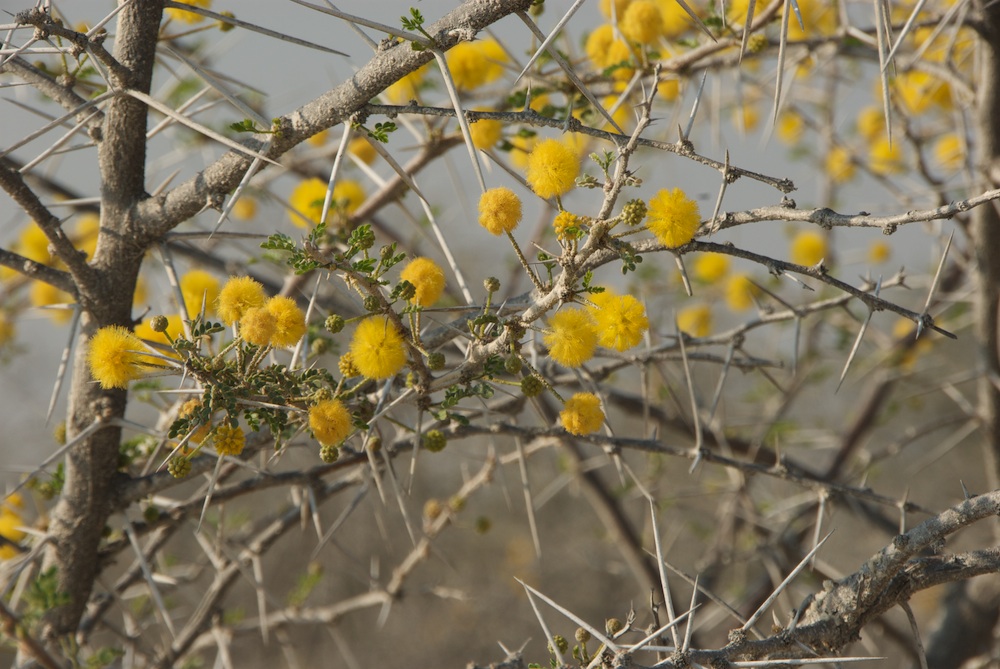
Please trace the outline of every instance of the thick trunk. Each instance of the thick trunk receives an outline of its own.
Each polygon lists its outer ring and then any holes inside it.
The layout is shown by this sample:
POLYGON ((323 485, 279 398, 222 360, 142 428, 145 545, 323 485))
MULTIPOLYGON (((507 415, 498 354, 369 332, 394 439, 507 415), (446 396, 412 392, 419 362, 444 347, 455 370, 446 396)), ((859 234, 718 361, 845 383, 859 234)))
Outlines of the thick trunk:
MULTIPOLYGON (((135 245, 134 209, 144 195, 145 136, 148 111, 144 104, 122 93, 107 106, 99 155, 101 174, 101 231, 93 265, 97 275, 95 284, 79 294, 82 311, 79 344, 82 348, 97 329, 112 324, 131 326, 132 299, 144 249, 135 245)), ((118 465, 120 428, 108 425, 79 442, 66 456, 64 491, 52 514, 51 531, 52 542, 47 563, 57 569, 59 590, 69 597, 66 604, 47 613, 44 633, 46 637, 74 632, 83 612, 99 568, 95 558, 112 505, 113 488, 118 465)), ((127 2, 118 19, 114 56, 128 72, 127 80, 115 81, 115 86, 149 92, 162 7, 161 1, 127 2)), ((71 439, 96 422, 123 417, 126 405, 126 391, 102 389, 91 378, 85 355, 77 354, 73 363, 66 436, 71 439)))

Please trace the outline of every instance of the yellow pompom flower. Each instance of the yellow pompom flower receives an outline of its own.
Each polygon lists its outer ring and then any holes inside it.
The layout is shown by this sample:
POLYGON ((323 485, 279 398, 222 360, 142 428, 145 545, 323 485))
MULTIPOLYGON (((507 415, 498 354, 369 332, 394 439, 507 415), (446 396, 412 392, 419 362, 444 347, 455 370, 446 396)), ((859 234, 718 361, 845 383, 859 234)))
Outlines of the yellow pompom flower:
POLYGON ((40 227, 33 222, 23 229, 14 250, 24 257, 42 264, 52 265, 53 259, 49 251, 49 242, 48 238, 40 227))
POLYGON ((615 63, 610 61, 610 52, 612 45, 616 40, 614 28, 611 24, 602 24, 589 34, 585 43, 584 49, 587 56, 597 69, 601 70, 615 63))
POLYGON ((669 190, 663 189, 650 200, 647 216, 647 228, 654 233, 661 243, 668 248, 676 248, 688 243, 693 239, 700 225, 700 213, 697 203, 691 199, 679 188, 669 190))
POLYGON ((142 376, 141 363, 143 344, 136 335, 124 327, 115 325, 100 328, 90 340, 88 350, 88 362, 92 376, 97 380, 103 389, 126 389, 129 382, 142 376))
POLYGON ((873 105, 864 108, 859 114, 857 120, 857 129, 860 136, 867 141, 871 141, 884 133, 885 127, 885 119, 882 107, 873 105))
POLYGON ((356 329, 350 347, 350 351, 353 363, 363 377, 377 380, 389 378, 398 373, 406 364, 407 354, 402 335, 386 317, 372 316, 360 322, 356 329))
MULTIPOLYGON (((694 24, 691 18, 681 5, 674 0, 656 0, 661 17, 662 27, 662 34, 667 38, 673 40, 691 28, 694 24)), ((698 12, 698 6, 691 2, 692 9, 698 12)))
POLYGON ((448 51, 446 57, 447 65, 456 86, 459 90, 472 90, 486 84, 491 68, 491 64, 484 50, 474 43, 470 42, 461 42, 448 51))
POLYGON ((818 232, 809 230, 797 233, 791 242, 790 253, 791 262, 799 265, 814 266, 826 258, 828 252, 826 237, 818 232))
POLYGON ((560 196, 572 189, 580 170, 580 162, 577 154, 563 143, 555 139, 546 139, 535 146, 529 155, 526 173, 526 180, 536 194, 543 198, 560 196))
POLYGON ((571 307, 560 309, 548 319, 549 330, 543 335, 543 341, 548 348, 550 357, 559 364, 568 367, 578 367, 591 358, 596 348, 598 337, 598 332, 590 315, 582 308, 571 307))
MULTIPOLYGON (((21 529, 25 524, 19 512, 5 505, 0 512, 0 536, 12 543, 19 543, 27 536, 25 531, 21 529)), ((0 548, 0 560, 9 560, 17 557, 20 553, 15 547, 4 543, 0 548)))
POLYGON ((754 302, 753 298, 756 296, 759 291, 755 285, 747 275, 740 273, 732 276, 727 280, 725 288, 725 300, 728 307, 734 311, 742 311, 752 306, 754 302))
POLYGON ((503 75, 504 69, 504 65, 509 59, 507 53, 501 44, 494 39, 488 38, 475 43, 485 57, 487 65, 484 75, 485 83, 488 84, 497 80, 503 75))
POLYGON ((245 446, 245 433, 238 427, 233 427, 224 422, 215 428, 213 436, 213 445, 216 452, 219 456, 237 456, 241 454, 245 446))
POLYGON ((663 31, 663 23, 661 13, 654 0, 635 0, 626 7, 625 12, 619 17, 619 28, 624 36, 629 40, 645 45, 652 44, 658 40, 663 31))
POLYGON ((614 16, 620 19, 623 15, 631 0, 600 0, 599 5, 600 12, 607 18, 612 18, 612 1, 614 4, 614 16))
MULTIPOLYGON (((36 307, 44 307, 52 305, 74 304, 74 299, 70 294, 44 282, 36 280, 32 282, 29 296, 31 304, 36 307)), ((56 324, 63 324, 69 321, 72 315, 72 309, 45 309, 47 314, 56 324)))
POLYGON ((834 146, 827 155, 825 162, 825 169, 830 178, 834 183, 841 184, 850 181, 855 175, 856 169, 851 157, 849 150, 842 146, 834 146))
MULTIPOLYGON (((206 18, 201 15, 182 9, 172 8, 168 8, 163 11, 170 19, 189 24, 195 24, 200 22, 206 18)), ((211 0, 178 0, 178 2, 185 4, 202 8, 208 8, 211 4, 211 0)))
POLYGON ((366 137, 355 137, 349 143, 347 149, 348 152, 366 164, 370 164, 374 161, 378 154, 377 150, 366 137))
POLYGON ((879 264, 888 260, 891 256, 891 246, 886 242, 881 240, 877 240, 869 246, 867 254, 868 263, 879 264))
POLYGON ((680 80, 674 77, 670 77, 660 81, 657 88, 657 95, 663 100, 667 102, 674 102, 680 96, 680 80))
POLYGON ((693 337, 705 337, 711 332, 712 324, 712 315, 709 306, 705 305, 694 305, 680 310, 677 315, 677 326, 679 331, 693 337))
MULTIPOLYGON (((358 182, 353 180, 343 180, 335 184, 332 195, 331 206, 342 210, 348 215, 353 214, 366 199, 366 195, 364 190, 358 182)), ((321 202, 320 210, 323 208, 321 202)))
POLYGON ((321 401, 309 409, 309 426, 318 441, 324 445, 338 445, 350 434, 352 427, 352 418, 350 413, 342 402, 336 399, 330 399, 321 401))
POLYGON ((423 307, 430 307, 439 299, 444 289, 446 279, 443 271, 431 258, 417 257, 410 261, 401 272, 400 278, 413 284, 416 290, 412 302, 423 307))
POLYGON ((888 137, 880 137, 872 143, 869 152, 869 168, 876 174, 884 176, 902 173, 906 170, 899 141, 891 143, 888 137))
POLYGON ((805 128, 805 122, 800 114, 793 112, 783 112, 779 118, 776 133, 779 139, 786 144, 797 144, 801 138, 805 128))
POLYGON ((239 221, 247 221, 253 219, 257 212, 257 200, 244 194, 237 201, 233 206, 231 210, 232 216, 239 221))
POLYGON ((598 343, 602 346, 620 351, 624 351, 637 345, 649 327, 649 321, 643 304, 632 295, 618 295, 608 289, 605 292, 591 295, 590 300, 594 303, 586 308, 596 326, 598 337, 598 343))
POLYGON ((478 205, 480 225, 494 235, 500 235, 505 232, 511 232, 518 226, 522 216, 522 206, 519 198, 511 189, 504 187, 496 187, 488 190, 481 195, 478 205))
POLYGON ((727 274, 730 265, 730 261, 728 255, 717 253, 706 253, 698 255, 695 261, 693 271, 694 275, 699 281, 710 284, 717 282, 727 274))
POLYGON ((317 225, 320 221, 327 189, 327 184, 320 179, 315 177, 303 181, 294 189, 289 200, 290 207, 289 216, 292 223, 298 227, 304 228, 310 225, 317 225))
POLYGON ((269 343, 273 346, 283 348, 293 346, 300 340, 305 333, 307 328, 304 313, 292 298, 283 296, 276 296, 271 298, 266 302, 264 308, 274 317, 274 330, 269 343))
POLYGON ((220 292, 217 302, 218 306, 218 315, 226 325, 231 325, 242 318, 245 312, 252 308, 258 308, 264 305, 266 297, 263 287, 260 283, 247 276, 235 277, 229 279, 220 292))
POLYGON ((204 304, 206 317, 214 314, 220 290, 220 281, 212 274, 203 270, 192 270, 180 278, 179 283, 186 310, 189 316, 193 317, 201 312, 202 306, 204 304))
POLYGON ((418 90, 425 77, 429 67, 425 65, 410 73, 398 80, 387 88, 382 94, 391 104, 400 105, 406 104, 411 100, 418 98, 418 90))
POLYGON ((89 213, 83 215, 77 223, 73 237, 75 247, 86 254, 87 259, 93 259, 95 253, 100 227, 100 219, 97 214, 89 213))
POLYGON ((950 172, 959 170, 963 165, 965 161, 965 154, 964 143, 961 137, 955 133, 948 133, 941 136, 935 143, 933 149, 933 155, 935 160, 940 168, 950 172))
POLYGON ((560 413, 560 417, 563 427, 571 434, 579 436, 590 434, 599 430, 605 420, 605 416, 600 406, 600 399, 592 393, 576 393, 565 403, 564 408, 560 413))
POLYGON ((821 35, 830 35, 837 29, 838 11, 836 3, 830 3, 825 0, 798 0, 799 13, 802 19, 801 27, 798 18, 793 12, 788 21, 788 40, 804 40, 817 33, 821 35))
POLYGON ((561 240, 566 239, 568 230, 579 226, 581 220, 576 215, 566 211, 561 211, 554 217, 553 225, 557 238, 561 240))
POLYGON ((239 334, 246 341, 257 346, 264 346, 269 345, 276 331, 277 324, 274 315, 264 307, 254 307, 245 311, 239 321, 239 334))
POLYGON ((951 108, 951 92, 947 83, 926 72, 917 70, 912 70, 898 74, 893 83, 893 88, 906 110, 915 115, 923 113, 934 105, 946 109, 951 108))
POLYGON ((499 142, 502 136, 503 124, 501 121, 490 119, 481 119, 470 125, 470 132, 473 145, 478 149, 482 150, 486 150, 491 148, 499 142))

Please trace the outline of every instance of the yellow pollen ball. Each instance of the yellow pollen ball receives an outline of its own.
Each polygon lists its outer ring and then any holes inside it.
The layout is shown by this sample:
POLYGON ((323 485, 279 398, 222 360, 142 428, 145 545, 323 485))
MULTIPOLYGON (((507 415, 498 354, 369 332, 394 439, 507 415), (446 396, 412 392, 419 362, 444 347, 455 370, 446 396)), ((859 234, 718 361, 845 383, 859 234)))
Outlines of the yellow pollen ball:
POLYGON ((445 275, 442 269, 430 258, 418 257, 409 262, 401 273, 400 278, 413 284, 416 290, 412 302, 423 307, 430 307, 441 297, 445 284, 445 275))
POLYGON ((366 378, 379 380, 389 378, 398 373, 406 365, 407 355, 402 335, 386 317, 372 316, 360 322, 354 334, 350 347, 352 361, 359 372, 366 378))
POLYGON ((561 309, 549 318, 549 330, 543 335, 543 341, 548 348, 550 357, 559 364, 568 367, 578 367, 591 358, 597 346, 598 334, 591 316, 581 308, 571 307, 561 309))
POLYGON ((600 399, 592 393, 575 393, 566 403, 559 415, 564 428, 571 434, 579 436, 590 434, 599 430, 606 417, 600 407, 600 399))
POLYGON ((481 195, 478 206, 479 216, 479 223, 491 233, 495 235, 512 232, 520 222, 522 215, 522 207, 520 199, 513 191, 505 187, 497 187, 486 191, 481 195))
POLYGON ((249 277, 242 277, 231 277, 223 287, 219 294, 217 302, 217 309, 219 316, 226 325, 231 325, 240 319, 246 311, 252 308, 264 306, 266 299, 262 284, 249 277))
POLYGON ((338 445, 349 435, 352 428, 352 421, 351 414, 340 400, 334 399, 321 401, 309 409, 309 426, 318 441, 325 445, 338 445))
POLYGON ((647 216, 647 226, 656 236, 663 245, 669 248, 676 248, 688 243, 693 239, 700 225, 700 213, 697 203, 686 196, 680 188, 669 190, 662 190, 650 200, 647 216))
POLYGON ((529 155, 526 173, 526 181, 539 196, 546 199, 564 194, 573 188, 580 169, 580 161, 575 151, 556 139, 546 139, 535 146, 529 155))

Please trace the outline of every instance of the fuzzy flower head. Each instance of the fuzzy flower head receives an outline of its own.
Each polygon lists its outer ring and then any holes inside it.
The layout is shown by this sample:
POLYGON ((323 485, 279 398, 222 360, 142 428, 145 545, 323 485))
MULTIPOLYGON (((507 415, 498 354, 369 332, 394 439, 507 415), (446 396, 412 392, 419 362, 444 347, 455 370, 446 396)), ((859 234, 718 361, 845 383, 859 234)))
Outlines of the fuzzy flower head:
POLYGON ((624 36, 630 41, 645 45, 653 44, 658 40, 663 31, 663 24, 661 12, 653 0, 634 0, 626 8, 619 20, 619 28, 624 36))
POLYGON ((573 188, 580 169, 580 162, 576 152, 558 140, 549 138, 539 143, 529 153, 526 174, 526 181, 539 196, 546 199, 564 194, 573 188))
POLYGON ((677 315, 677 328, 683 333, 693 337, 707 337, 711 331, 712 325, 712 316, 710 307, 706 305, 695 305, 680 310, 677 315))
POLYGON ((519 198, 511 189, 504 187, 497 187, 486 191, 481 195, 478 206, 480 224, 491 233, 498 236, 505 232, 512 232, 520 222, 522 215, 522 206, 519 198))
POLYGON ((407 355, 402 335, 386 317, 372 316, 360 322, 353 336, 350 348, 353 363, 363 377, 377 380, 391 378, 406 365, 407 355))
POLYGON ((460 90, 471 90, 492 82, 498 79, 503 73, 503 64, 507 59, 505 52, 496 40, 488 39, 475 42, 461 42, 448 51, 446 58, 449 70, 456 86, 460 90))
POLYGON ((264 346, 269 345, 276 332, 276 319, 270 311, 263 307, 253 307, 245 311, 239 322, 239 328, 240 336, 246 341, 257 346, 264 346))
MULTIPOLYGON (((195 24, 203 21, 205 17, 199 14, 182 9, 168 8, 163 11, 170 19, 184 23, 191 24, 195 24)), ((211 4, 211 0, 177 0, 181 3, 202 8, 208 8, 211 4)))
POLYGON ((498 143, 502 137, 503 124, 501 121, 492 119, 480 119, 470 125, 470 133, 473 144, 477 149, 484 150, 490 149, 498 143))
POLYGON ((215 276, 203 270, 193 270, 182 276, 179 282, 183 298, 188 315, 193 317, 201 312, 202 306, 204 304, 206 316, 214 315, 220 288, 220 282, 215 276))
POLYGON ((598 335, 598 343, 602 346, 620 351, 631 348, 638 344, 649 327, 649 321, 646 315, 644 305, 631 295, 618 295, 608 289, 604 292, 591 295, 592 305, 588 306, 588 311, 595 324, 598 335))
POLYGON ((549 329, 542 338, 549 351, 550 357, 558 363, 567 367, 578 367, 593 356, 598 340, 598 333, 592 318, 584 309, 572 307, 560 309, 549 320, 549 329))
POLYGON ((647 216, 647 226, 664 246, 671 248, 677 248, 693 240, 700 224, 700 213, 697 203, 691 199, 678 187, 671 190, 662 190, 650 200, 647 216))
POLYGON ((891 143, 888 137, 883 136, 875 140, 871 145, 869 151, 869 166, 872 172, 878 175, 885 176, 906 172, 906 167, 901 147, 899 142, 891 143))
POLYGON ((724 277, 728 272, 730 263, 728 255, 716 253, 705 253, 699 254, 695 261, 694 268, 694 276, 700 281, 704 283, 711 284, 715 283, 724 277))
POLYGON ((143 376, 141 367, 143 344, 133 332, 121 326, 114 325, 104 327, 98 330, 89 342, 88 361, 92 376, 98 381, 103 389, 126 389, 129 382, 143 376))
POLYGON ((851 157, 849 150, 841 146, 834 146, 827 155, 825 162, 825 168, 827 173, 834 183, 840 184, 848 182, 853 179, 856 173, 856 169, 851 157))
POLYGON ((604 422, 605 416, 600 406, 600 399, 592 393, 576 393, 565 403, 564 408, 560 413, 560 418, 564 428, 571 434, 581 436, 596 432, 604 422))
POLYGON ((746 274, 735 274, 728 279, 725 286, 725 300, 728 307, 734 311, 741 311, 747 309, 753 305, 755 296, 760 292, 757 287, 746 274))
MULTIPOLYGON (((44 282, 36 280, 32 282, 29 297, 32 305, 38 307, 72 304, 74 300, 70 294, 44 282)), ((72 310, 65 308, 46 309, 47 314, 56 324, 63 324, 69 321, 72 315, 72 310)))
POLYGON ((225 423, 216 426, 213 437, 213 444, 217 454, 220 456, 237 456, 241 454, 245 446, 245 433, 238 427, 233 427, 225 423))
POLYGON ((330 399, 321 401, 309 409, 309 426, 318 441, 324 445, 338 445, 350 434, 352 427, 352 421, 351 414, 340 400, 334 399, 330 399))
POLYGON ((401 272, 400 278, 410 282, 416 289, 412 302, 423 307, 430 307, 441 297, 445 284, 445 273, 431 258, 419 257, 411 260, 401 272))
POLYGON ((217 299, 219 316, 226 325, 231 325, 240 319, 249 309, 263 306, 266 300, 263 286, 258 282, 247 276, 241 277, 231 277, 223 287, 217 299))
POLYGON ((320 222, 327 189, 327 184, 320 179, 314 177, 301 182, 293 191, 289 200, 290 207, 289 216, 292 223, 298 227, 304 228, 310 225, 316 225, 320 222))
POLYGON ((418 92, 429 68, 425 65, 410 73, 398 80, 387 88, 381 95, 391 104, 402 105, 413 99, 418 99, 418 92))
POLYGON ((806 266, 814 266, 823 260, 827 255, 827 243, 824 235, 815 231, 808 230, 798 233, 791 242, 790 254, 791 262, 806 266))
POLYGON ((579 227, 580 221, 579 217, 567 211, 563 210, 558 213, 554 218, 553 225, 557 238, 562 241, 569 240, 570 230, 579 227))
POLYGON ((300 340, 305 333, 307 328, 305 320, 305 315, 292 298, 283 296, 277 296, 269 299, 265 304, 264 309, 273 317, 274 329, 269 342, 273 346, 283 348, 293 346, 300 340))

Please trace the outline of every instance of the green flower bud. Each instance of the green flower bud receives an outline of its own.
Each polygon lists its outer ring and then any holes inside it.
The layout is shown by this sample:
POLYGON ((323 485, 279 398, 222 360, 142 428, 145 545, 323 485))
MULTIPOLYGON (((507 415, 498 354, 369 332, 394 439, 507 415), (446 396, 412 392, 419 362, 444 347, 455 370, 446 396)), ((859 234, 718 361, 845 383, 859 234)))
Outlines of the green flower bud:
POLYGON ((369 295, 364 298, 363 303, 365 310, 369 312, 376 312, 381 310, 381 302, 375 295, 369 295))
POLYGON ((332 314, 326 318, 324 325, 325 329, 331 334, 337 334, 344 329, 346 322, 342 316, 336 314, 332 314))
POLYGON ((438 371, 444 368, 445 364, 445 355, 440 352, 435 352, 428 355, 427 362, 428 369, 432 371, 438 371))
POLYGON ((320 459, 325 463, 333 463, 339 458, 339 449, 337 445, 325 444, 320 447, 320 459))
POLYGON ((169 324, 168 319, 162 315, 157 315, 152 318, 150 322, 151 329, 156 332, 161 333, 166 332, 169 324))
POLYGON ((529 398, 537 396, 544 390, 544 385, 536 376, 527 376, 521 380, 521 390, 524 395, 529 398))
POLYGON ((634 199, 627 202, 623 208, 622 213, 622 219, 625 224, 631 227, 641 224, 645 218, 647 213, 647 205, 642 199, 634 199))
POLYGON ((171 476, 178 479, 183 478, 189 474, 192 468, 192 463, 188 458, 180 456, 175 456, 168 461, 167 469, 171 476))
POLYGON ((497 292, 500 288, 501 285, 499 279, 491 276, 484 280, 484 286, 487 291, 491 293, 497 292))
POLYGON ((430 452, 439 452, 444 449, 447 444, 447 438, 445 434, 439 430, 430 430, 423 435, 423 442, 424 448, 430 452))
POLYGON ((505 359, 504 363, 504 367, 507 372, 513 375, 520 373, 522 366, 522 360, 516 355, 512 354, 505 359))

